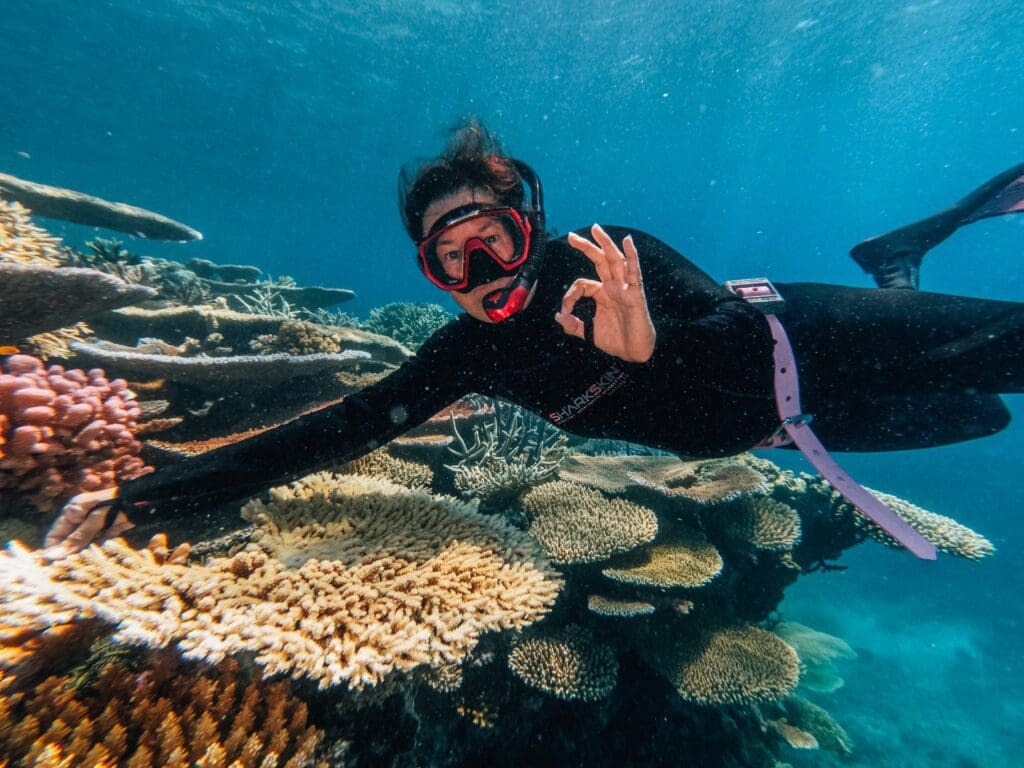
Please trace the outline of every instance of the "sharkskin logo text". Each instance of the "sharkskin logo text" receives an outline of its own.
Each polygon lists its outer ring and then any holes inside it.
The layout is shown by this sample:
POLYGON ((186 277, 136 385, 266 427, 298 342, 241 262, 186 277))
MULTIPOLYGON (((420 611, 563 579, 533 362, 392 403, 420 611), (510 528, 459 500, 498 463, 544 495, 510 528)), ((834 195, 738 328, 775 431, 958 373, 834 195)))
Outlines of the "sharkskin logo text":
POLYGON ((607 371, 594 383, 588 386, 586 390, 568 404, 557 411, 549 413, 548 418, 553 424, 562 424, 576 417, 599 399, 613 392, 622 386, 627 378, 627 374, 617 367, 613 366, 607 371))

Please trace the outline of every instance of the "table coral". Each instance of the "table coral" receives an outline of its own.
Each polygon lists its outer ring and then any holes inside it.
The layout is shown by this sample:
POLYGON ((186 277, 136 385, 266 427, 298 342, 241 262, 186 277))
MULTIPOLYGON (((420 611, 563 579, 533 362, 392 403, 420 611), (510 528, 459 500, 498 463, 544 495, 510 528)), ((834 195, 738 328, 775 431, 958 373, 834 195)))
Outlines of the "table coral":
POLYGON ((723 561, 719 552, 699 530, 677 524, 668 535, 630 557, 631 562, 604 569, 603 574, 610 579, 626 584, 663 589, 679 587, 696 588, 708 584, 722 571, 723 561))
POLYGON ((553 481, 534 488, 524 495, 522 502, 530 519, 529 532, 541 545, 554 562, 561 564, 576 564, 602 561, 615 554, 628 551, 652 540, 658 532, 657 516, 650 509, 624 499, 608 499, 596 490, 576 483, 553 481))
POLYGON ((611 647, 596 640, 590 630, 576 624, 570 624, 550 633, 532 636, 519 642, 509 654, 508 663, 510 670, 525 683, 561 699, 571 701, 596 701, 606 698, 615 686, 619 668, 615 652, 611 647))
POLYGON ((67 498, 81 492, 113 487, 120 481, 138 476, 146 468, 139 454, 142 445, 132 435, 141 409, 123 379, 108 381, 102 370, 66 370, 57 364, 45 369, 39 359, 25 355, 10 356, 0 370, 0 489, 26 495, 41 512, 53 512, 67 498))

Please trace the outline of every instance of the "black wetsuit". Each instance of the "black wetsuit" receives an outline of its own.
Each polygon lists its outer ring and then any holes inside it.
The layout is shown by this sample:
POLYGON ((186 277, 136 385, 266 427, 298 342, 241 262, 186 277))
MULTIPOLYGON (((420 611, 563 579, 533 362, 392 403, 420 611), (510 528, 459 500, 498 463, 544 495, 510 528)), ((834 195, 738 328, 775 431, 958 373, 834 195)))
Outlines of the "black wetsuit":
MULTIPOLYGON (((596 277, 591 263, 562 239, 550 242, 535 296, 527 309, 500 325, 484 324, 463 314, 433 335, 410 361, 380 382, 344 400, 251 439, 166 468, 122 485, 121 498, 126 505, 154 505, 161 512, 239 499, 303 475, 329 463, 356 458, 416 426, 459 397, 472 392, 501 397, 522 406, 575 435, 632 441, 694 457, 725 456, 750 449, 779 426, 773 396, 772 340, 764 316, 663 243, 635 230, 607 227, 616 242, 632 232, 640 255, 647 297, 657 334, 654 356, 644 364, 627 363, 564 333, 553 319, 565 291, 576 277, 596 277)), ((925 293, 800 283, 778 285, 788 304, 783 320, 798 358, 804 410, 815 414, 815 430, 830 450, 882 450, 927 446, 990 434, 1006 425, 1009 416, 995 393, 1024 390, 1024 305, 925 293)))

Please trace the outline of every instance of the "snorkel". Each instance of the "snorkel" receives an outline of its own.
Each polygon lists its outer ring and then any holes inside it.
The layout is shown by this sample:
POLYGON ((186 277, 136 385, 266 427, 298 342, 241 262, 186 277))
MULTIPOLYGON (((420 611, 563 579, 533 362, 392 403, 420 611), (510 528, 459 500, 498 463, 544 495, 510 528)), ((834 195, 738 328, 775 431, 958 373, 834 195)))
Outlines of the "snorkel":
POLYGON ((499 323, 520 312, 525 306, 527 300, 537 281, 544 259, 546 247, 546 233, 542 186, 539 178, 532 168, 522 161, 511 159, 517 171, 530 190, 531 196, 530 207, 526 212, 531 228, 528 257, 510 284, 506 287, 487 294, 482 301, 483 309, 492 322, 499 323))

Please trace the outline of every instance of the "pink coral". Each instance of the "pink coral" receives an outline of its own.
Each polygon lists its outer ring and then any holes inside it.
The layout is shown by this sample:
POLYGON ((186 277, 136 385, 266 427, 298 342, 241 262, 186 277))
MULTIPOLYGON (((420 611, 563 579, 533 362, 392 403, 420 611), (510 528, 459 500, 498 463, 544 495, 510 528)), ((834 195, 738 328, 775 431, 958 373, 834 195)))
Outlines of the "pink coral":
POLYGON ((13 355, 0 368, 0 489, 25 494, 40 511, 53 512, 68 498, 78 493, 113 487, 119 482, 142 474, 148 468, 139 457, 141 445, 133 435, 141 410, 123 378, 109 381, 101 369, 86 371, 53 365, 45 369, 41 360, 28 355, 13 355))

